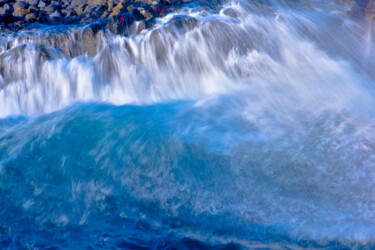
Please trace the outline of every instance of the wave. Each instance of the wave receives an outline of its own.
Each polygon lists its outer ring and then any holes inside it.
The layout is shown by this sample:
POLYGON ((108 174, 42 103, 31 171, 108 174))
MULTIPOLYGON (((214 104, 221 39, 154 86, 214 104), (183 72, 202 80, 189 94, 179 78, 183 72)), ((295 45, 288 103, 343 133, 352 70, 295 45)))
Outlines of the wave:
POLYGON ((0 245, 7 247, 27 247, 107 248, 112 247, 179 248, 291 248, 295 247, 326 248, 372 248, 375 241, 374 164, 375 160, 374 51, 372 20, 351 18, 346 15, 346 5, 306 1, 289 3, 230 1, 219 9, 190 6, 159 20, 154 27, 128 37, 111 35, 106 29, 95 32, 94 46, 77 42, 90 27, 65 29, 61 31, 39 30, 6 37, 0 54, 0 116, 0 225, 0 245), (68 37, 70 42, 52 43, 58 37, 68 37), (95 50, 87 51, 86 45, 95 50))

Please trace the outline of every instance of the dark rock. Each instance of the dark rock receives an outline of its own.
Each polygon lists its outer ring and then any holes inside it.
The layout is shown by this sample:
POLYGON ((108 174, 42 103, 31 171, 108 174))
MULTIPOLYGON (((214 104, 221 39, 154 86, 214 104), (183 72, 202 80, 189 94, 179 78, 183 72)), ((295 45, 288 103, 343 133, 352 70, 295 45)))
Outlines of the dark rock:
POLYGON ((138 9, 132 9, 130 13, 136 21, 140 21, 145 19, 145 18, 140 12, 138 9))
POLYGON ((122 35, 128 35, 134 33, 133 30, 134 19, 130 14, 126 13, 126 14, 120 16, 112 17, 107 24, 107 27, 112 33, 122 35))

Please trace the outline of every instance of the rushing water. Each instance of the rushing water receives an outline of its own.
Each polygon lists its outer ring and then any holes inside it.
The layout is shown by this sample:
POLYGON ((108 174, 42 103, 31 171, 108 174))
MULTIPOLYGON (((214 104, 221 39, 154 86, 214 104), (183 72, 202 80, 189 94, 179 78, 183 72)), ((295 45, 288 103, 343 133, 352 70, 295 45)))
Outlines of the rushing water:
POLYGON ((157 21, 156 26, 131 36, 116 36, 103 29, 88 36, 83 34, 90 28, 68 27, 45 28, 0 37, 0 139, 0 247, 27 248, 133 248, 137 247, 177 249, 204 248, 251 248, 340 247, 371 248, 375 246, 375 39, 374 22, 359 15, 349 15, 350 4, 334 1, 228 1, 202 10, 199 3, 188 6, 157 21))

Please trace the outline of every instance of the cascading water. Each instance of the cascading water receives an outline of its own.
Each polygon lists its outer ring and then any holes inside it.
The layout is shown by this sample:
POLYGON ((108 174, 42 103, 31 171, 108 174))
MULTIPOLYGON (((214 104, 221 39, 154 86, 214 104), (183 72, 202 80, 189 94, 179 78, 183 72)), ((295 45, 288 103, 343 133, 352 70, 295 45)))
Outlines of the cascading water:
POLYGON ((348 4, 335 1, 234 1, 205 9, 196 3, 158 20, 155 26, 130 36, 115 36, 104 28, 93 31, 91 27, 62 27, 33 30, 0 37, 0 183, 0 246, 12 248, 26 247, 101 248, 249 248, 346 247, 371 248, 375 246, 375 33, 373 20, 347 15, 348 4))

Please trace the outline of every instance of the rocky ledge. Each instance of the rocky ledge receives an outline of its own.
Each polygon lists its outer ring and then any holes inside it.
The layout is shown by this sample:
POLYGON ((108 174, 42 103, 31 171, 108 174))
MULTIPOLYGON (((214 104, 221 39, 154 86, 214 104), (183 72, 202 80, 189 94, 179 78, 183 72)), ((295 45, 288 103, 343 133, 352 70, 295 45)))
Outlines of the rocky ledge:
POLYGON ((31 24, 86 24, 101 21, 117 26, 124 26, 135 21, 147 21, 157 17, 164 16, 180 4, 191 0, 0 0, 0 32, 8 32, 20 30, 27 28, 31 24))

